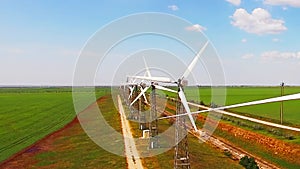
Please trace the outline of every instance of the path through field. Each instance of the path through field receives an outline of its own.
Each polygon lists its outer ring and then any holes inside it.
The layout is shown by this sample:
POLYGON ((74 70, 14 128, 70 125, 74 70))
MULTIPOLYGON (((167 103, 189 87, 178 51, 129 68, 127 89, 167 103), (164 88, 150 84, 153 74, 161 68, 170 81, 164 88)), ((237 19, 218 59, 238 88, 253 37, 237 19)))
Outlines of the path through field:
POLYGON ((120 116, 121 118, 122 130, 124 138, 125 148, 125 152, 128 165, 128 168, 131 169, 142 169, 143 167, 135 144, 134 139, 132 136, 132 132, 131 132, 129 123, 124 112, 124 109, 121 100, 120 96, 118 94, 118 104, 120 116))

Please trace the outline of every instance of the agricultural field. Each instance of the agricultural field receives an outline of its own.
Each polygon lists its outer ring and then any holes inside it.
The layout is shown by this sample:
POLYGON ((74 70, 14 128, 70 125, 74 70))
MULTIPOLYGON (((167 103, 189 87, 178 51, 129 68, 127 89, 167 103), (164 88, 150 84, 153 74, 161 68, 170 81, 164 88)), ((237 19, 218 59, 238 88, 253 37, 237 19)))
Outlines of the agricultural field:
MULTIPOLYGON (((0 91, 0 139, 0 161, 3 161, 17 152, 29 146, 51 133, 61 128, 75 118, 76 114, 74 110, 72 96, 72 88, 1 88, 0 91)), ((97 88, 96 93, 97 97, 101 96, 109 92, 110 88, 97 88)))
MULTIPOLYGON (((281 95, 281 91, 280 87, 226 87, 226 100, 225 105, 229 105, 234 104, 246 102, 275 97, 279 97, 281 95)), ((264 118, 278 123, 280 120, 280 103, 269 103, 267 104, 259 105, 242 107, 240 108, 230 109, 230 111, 255 117, 264 118)), ((220 106, 224 105, 219 103, 211 100, 211 87, 186 87, 185 90, 186 96, 189 101, 193 101, 199 103, 202 101, 205 105, 209 106, 213 102, 220 106)), ((294 126, 300 126, 300 100, 293 100, 291 101, 284 101, 284 111, 283 118, 284 124, 290 124, 294 126)), ((300 93, 300 87, 285 87, 284 91, 284 95, 300 93)), ((177 97, 172 93, 168 93, 166 94, 172 97, 177 97)), ((215 87, 214 90, 218 90, 222 87, 215 87)))
MULTIPOLYGON (((72 92, 72 88, 0 88, 0 105, 1 109, 0 116, 0 140, 2 144, 0 146, 0 161, 3 161, 18 152, 44 138, 47 136, 47 142, 43 142, 36 144, 37 148, 32 148, 24 154, 32 153, 30 157, 24 157, 27 161, 35 161, 34 166, 48 168, 58 167, 57 165, 74 168, 89 167, 99 167, 100 163, 108 168, 123 168, 127 165, 125 158, 111 154, 102 149, 92 142, 84 132, 75 118, 76 115, 73 107, 72 92), (50 138, 47 135, 61 129, 72 121, 72 125, 50 138), (109 157, 110 161, 104 157, 109 157)), ((229 168, 242 168, 237 162, 232 160, 221 151, 214 148, 207 144, 199 144, 198 140, 189 135, 190 150, 193 168, 203 168, 212 167, 217 168, 224 164, 229 168), (200 163, 205 159, 206 163, 200 163)), ((272 151, 256 143, 234 135, 222 130, 226 124, 239 128, 248 129, 244 126, 239 126, 231 121, 222 119, 221 127, 216 130, 215 135, 219 137, 224 138, 240 147, 247 145, 252 145, 245 149, 251 153, 261 152, 257 155, 286 168, 293 168, 299 164, 287 161, 284 157, 272 155, 272 151)), ((226 105, 280 96, 280 88, 272 87, 228 87, 226 105)), ((115 123, 115 119, 119 119, 118 113, 110 97, 110 88, 96 88, 96 97, 108 96, 98 101, 98 105, 107 112, 105 119, 112 127, 121 133, 121 128, 120 123, 115 123)), ((246 107, 232 110, 234 111, 256 117, 261 116, 272 121, 278 121, 279 117, 279 103, 274 103, 265 105, 246 107), (275 113, 278 117, 274 116, 275 113)), ((173 148, 171 150, 157 156, 143 159, 143 164, 148 168, 172 168, 173 164, 173 148), (167 163, 161 162, 161 158, 168 162, 167 163)), ((297 113, 297 108, 300 108, 299 100, 294 101, 284 102, 285 109, 284 114, 285 123, 291 124, 297 126, 300 122, 300 117, 297 113)), ((196 102, 201 102, 194 96, 195 90, 200 93, 202 102, 208 106, 210 103, 210 88, 201 87, 196 89, 187 87, 185 90, 188 100, 196 102)), ((300 92, 300 87, 286 87, 285 94, 290 94, 300 92)), ((141 136, 141 131, 134 128, 138 128, 136 123, 131 123, 133 127, 133 131, 136 136, 141 136)), ((169 126, 168 121, 160 121, 160 131, 169 126)), ((299 142, 298 136, 293 140, 289 142, 299 142)), ((20 163, 24 163, 24 159, 17 159, 20 163)), ((196 123, 201 127, 201 119, 196 123)), ((259 130, 254 132, 263 133, 259 130)), ((169 96, 176 97, 168 93, 169 96)), ((171 111, 169 107, 167 111, 171 111)))
MULTIPOLYGON (((217 129, 213 134, 219 138, 223 138, 237 146, 242 148, 253 154, 255 154, 259 157, 273 163, 282 168, 299 168, 299 161, 295 160, 296 156, 298 156, 300 141, 300 134, 297 132, 292 132, 285 130, 269 127, 240 119, 227 116, 223 116, 217 129)), ((227 94, 226 105, 252 101, 280 96, 280 87, 227 87, 227 94)), ((256 118, 279 123, 280 103, 270 103, 272 104, 257 105, 227 110, 235 113, 242 114, 256 118)), ((300 100, 296 100, 292 101, 286 101, 283 103, 284 107, 284 124, 299 127, 300 125, 300 100)), ((211 89, 202 87, 198 88, 192 88, 186 87, 185 91, 189 100, 191 101, 198 102, 202 101, 205 105, 209 106, 211 101, 210 93, 211 89), (201 100, 195 97, 195 91, 199 92, 201 96, 201 100)), ((292 94, 300 92, 300 87, 285 87, 285 94, 292 94)), ((207 114, 202 114, 197 117, 201 119, 205 119, 207 114)), ((203 124, 199 119, 196 124, 201 128, 203 124)))
MULTIPOLYGON (((100 147, 92 141, 82 128, 77 118, 74 118, 68 125, 46 137, 41 140, 22 153, 15 157, 13 160, 9 161, 0 167, 9 168, 43 168, 47 169, 58 168, 126 168, 126 161, 125 157, 119 156, 108 152, 100 147)), ((97 100, 97 104, 94 104, 81 112, 83 114, 98 107, 105 112, 103 115, 109 125, 113 127, 116 131, 121 132, 121 124, 115 122, 120 120, 118 112, 114 106, 110 95, 104 94, 107 93, 103 91, 98 94, 100 95, 104 95, 97 100)), ((89 121, 89 123, 93 123, 93 121, 89 121)))

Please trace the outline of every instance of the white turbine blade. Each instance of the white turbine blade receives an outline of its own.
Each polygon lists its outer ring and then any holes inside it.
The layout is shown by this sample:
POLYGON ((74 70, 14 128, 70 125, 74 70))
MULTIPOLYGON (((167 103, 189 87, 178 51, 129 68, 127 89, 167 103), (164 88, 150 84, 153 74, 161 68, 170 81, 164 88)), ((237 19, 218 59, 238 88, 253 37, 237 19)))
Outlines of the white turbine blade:
POLYGON ((166 77, 153 77, 139 76, 129 76, 136 79, 138 79, 147 80, 156 82, 171 83, 172 83, 171 79, 166 77))
MULTIPOLYGON (((146 103, 148 103, 145 93, 143 93, 143 96, 146 103)), ((140 87, 141 91, 143 89, 141 85, 140 87)))
POLYGON ((137 83, 126 83, 125 85, 127 86, 131 85, 134 86, 132 85, 137 85, 137 83))
POLYGON ((275 102, 291 100, 300 99, 300 93, 296 94, 295 94, 284 96, 273 98, 261 100, 255 101, 244 103, 243 103, 232 105, 216 108, 218 110, 228 109, 233 108, 242 107, 246 106, 262 104, 275 102))
POLYGON ((131 106, 145 93, 149 88, 151 86, 146 86, 148 87, 145 87, 135 99, 130 105, 131 106))
POLYGON ((136 86, 132 87, 129 86, 130 92, 130 94, 128 98, 129 100, 131 98, 135 87, 136 86))
POLYGON ((190 120, 195 131, 197 131, 197 128, 194 120, 191 114, 190 108, 189 107, 184 93, 181 87, 180 86, 180 90, 179 90, 178 94, 183 105, 187 113, 186 113, 188 116, 190 120))
MULTIPOLYGON (((284 96, 273 98, 255 101, 226 106, 222 107, 214 108, 210 108, 206 110, 199 111, 191 113, 192 114, 197 114, 212 111, 214 111, 231 116, 247 120, 262 124, 266 125, 280 128, 285 129, 296 131, 300 131, 300 129, 298 128, 286 126, 278 124, 252 118, 249 117, 236 114, 223 111, 221 110, 232 108, 236 108, 246 106, 263 104, 268 103, 278 102, 292 100, 300 99, 300 93, 296 94, 295 94, 284 96)), ((183 114, 182 114, 170 116, 160 118, 158 119, 163 119, 179 117, 181 116, 190 115, 187 113, 183 114)))
POLYGON ((167 91, 175 93, 179 93, 176 91, 162 86, 156 85, 154 85, 156 89, 167 91))
POLYGON ((200 57, 205 50, 209 43, 208 40, 203 47, 201 49, 196 55, 186 70, 183 75, 181 79, 188 77, 188 76, 198 61, 200 57))
MULTIPOLYGON (((197 114, 211 111, 222 110, 226 109, 242 107, 247 106, 263 104, 268 103, 278 102, 282 101, 293 100, 300 99, 300 93, 296 94, 295 94, 284 96, 273 98, 261 100, 249 102, 237 104, 222 107, 214 108, 210 108, 206 110, 197 111, 190 114, 197 114)), ((183 114, 175 115, 172 116, 168 116, 168 118, 177 117, 187 115, 189 114, 187 113, 183 114)))
POLYGON ((148 66, 144 57, 143 58, 146 70, 147 75, 148 77, 152 77, 148 66))

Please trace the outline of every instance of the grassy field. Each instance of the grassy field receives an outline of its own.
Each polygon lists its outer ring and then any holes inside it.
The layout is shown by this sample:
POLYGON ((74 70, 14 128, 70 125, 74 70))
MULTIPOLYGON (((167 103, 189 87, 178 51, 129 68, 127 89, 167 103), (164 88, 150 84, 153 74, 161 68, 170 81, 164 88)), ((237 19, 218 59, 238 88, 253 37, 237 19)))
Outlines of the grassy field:
MULTIPOLYGON (((34 167, 51 168, 108 168, 126 168, 127 165, 125 157, 119 156, 108 152, 94 143, 84 131, 78 122, 71 127, 61 133, 61 136, 54 139, 51 145, 51 151, 48 151, 39 153, 34 157, 37 162, 34 167)), ((106 95, 105 99, 98 101, 99 108, 103 111, 103 115, 109 125, 115 129, 116 131, 121 132, 121 123, 115 121, 120 121, 120 117, 118 112, 114 106, 110 95, 106 95)), ((123 149, 125 147, 118 147, 123 149)))
MULTIPOLYGON (((247 151, 274 163, 283 168, 299 168, 299 164, 292 161, 287 160, 284 156, 276 155, 269 149, 257 142, 250 140, 240 138, 231 133, 231 134, 226 131, 222 131, 219 127, 214 133, 214 135, 224 138, 234 144, 245 149, 247 151)), ((265 135, 269 137, 281 140, 287 143, 292 143, 296 145, 300 143, 299 133, 291 132, 261 125, 254 123, 231 117, 224 116, 222 122, 234 126, 265 135), (293 138, 288 137, 286 136, 293 136, 293 138)), ((226 105, 257 100, 280 96, 280 87, 243 87, 239 88, 235 87, 229 87, 227 90, 227 94, 226 105)), ((251 106, 229 110, 239 113, 259 118, 263 117, 263 119, 279 123, 279 113, 280 103, 272 103, 263 105, 251 106)), ((293 101, 288 101, 284 102, 284 123, 295 126, 300 126, 300 100, 295 100, 293 101)), ((195 91, 199 91, 202 100, 206 105, 210 105, 210 95, 211 88, 186 88, 185 91, 189 100, 193 100, 197 102, 201 102, 195 95, 195 91)), ((300 93, 300 87, 285 87, 285 94, 300 93)), ((198 126, 202 127, 198 121, 197 122, 198 126)), ((203 114, 204 118, 207 114, 203 114)))
MULTIPOLYGON (((0 138, 0 161, 3 161, 15 153, 32 144, 52 132, 61 128, 73 119, 76 115, 73 107, 72 92, 72 88, 0 88, 0 138)), ((103 88, 95 90, 97 97, 108 93, 111 88, 103 88)))
MULTIPOLYGON (((280 87, 227 87, 226 90, 227 94, 226 95, 226 100, 225 105, 229 105, 234 104, 246 102, 275 97, 280 97, 281 93, 280 87)), ((237 113, 246 114, 252 116, 258 116, 262 117, 267 118, 273 121, 279 122, 280 118, 280 103, 269 103, 267 104, 259 105, 243 107, 240 108, 230 109, 230 111, 239 112, 237 113)), ((222 104, 211 100, 211 88, 207 87, 186 87, 185 90, 186 96, 188 100, 198 102, 203 101, 205 105, 209 105, 212 101, 218 105, 224 105, 222 104)), ((300 125, 300 100, 295 100, 291 101, 284 101, 284 123, 291 123, 294 125, 300 125)), ((285 92, 284 90, 285 95, 291 94, 300 93, 300 87, 285 87, 285 92)), ((174 93, 167 93, 169 96, 176 97, 174 93)), ((217 86, 214 91, 221 90, 217 86)), ((217 96, 215 97, 225 97, 223 96, 217 96)))
MULTIPOLYGON (((6 159, 15 153, 32 144, 52 132, 61 128, 73 119, 75 115, 72 98, 72 88, 0 88, 0 143, 0 162, 6 159)), ((280 87, 227 87, 227 94, 226 105, 280 96, 280 87)), ((279 103, 274 103, 262 105, 245 107, 231 110, 243 113, 253 116, 261 116, 273 120, 278 121, 279 117, 279 103)), ((197 141, 192 139, 191 142, 194 151, 191 158, 195 158, 194 161, 205 159, 212 162, 208 165, 220 165, 214 161, 212 157, 215 154, 223 160, 234 165, 236 164, 219 151, 210 149, 208 145, 204 145, 198 146, 197 141), (203 154, 198 156, 197 154, 203 154)), ((300 125, 300 115, 298 110, 300 110, 300 100, 284 102, 284 122, 296 125, 300 125)), ((193 100, 197 102, 203 101, 206 105, 210 104, 211 89, 206 87, 192 88, 187 87, 185 90, 188 100, 193 100), (196 92, 200 93, 200 99, 194 96, 196 92)), ((79 154, 82 149, 78 148, 61 153, 55 153, 47 152, 37 156, 40 162, 38 166, 48 166, 44 159, 48 159, 57 162, 65 157, 71 161, 73 157, 68 156, 71 152, 79 154)), ((72 143, 76 144, 84 140, 84 148, 89 149, 92 153, 85 158, 92 163, 95 158, 95 155, 103 155, 103 152, 93 151, 96 145, 85 142, 89 138, 84 134, 69 139, 72 143), (94 148, 90 149, 89 144, 94 148)), ((144 163, 150 168, 153 161, 161 162, 161 158, 170 162, 159 164, 162 168, 164 164, 172 164, 173 151, 171 151, 148 160, 144 163)), ((109 94, 111 88, 98 88, 96 91, 96 98, 109 94)), ((285 94, 300 93, 300 87, 285 87, 285 94)), ((57 142, 59 146, 66 143, 64 138, 61 139, 62 143, 57 142)), ((117 117, 114 117, 112 121, 117 117)))

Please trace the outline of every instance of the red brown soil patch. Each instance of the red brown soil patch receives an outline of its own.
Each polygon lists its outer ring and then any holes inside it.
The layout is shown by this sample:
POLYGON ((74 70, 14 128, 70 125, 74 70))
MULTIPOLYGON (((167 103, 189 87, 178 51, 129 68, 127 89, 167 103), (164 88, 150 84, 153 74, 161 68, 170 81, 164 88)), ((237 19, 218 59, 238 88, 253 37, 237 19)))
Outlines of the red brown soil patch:
POLYGON ((251 131, 236 127, 226 123, 220 122, 218 128, 234 136, 242 139, 246 141, 246 140, 252 142, 252 143, 261 145, 266 149, 271 152, 275 155, 282 157, 282 158, 295 163, 300 164, 300 145, 290 143, 263 135, 263 134, 256 133, 251 131))
MULTIPOLYGON (((78 120, 76 116, 72 121, 67 124, 62 128, 50 134, 38 141, 32 145, 15 154, 0 164, 0 168, 7 169, 16 169, 28 168, 37 167, 37 166, 34 165, 38 163, 38 162, 35 157, 38 154, 45 152, 50 152, 55 150, 57 152, 72 148, 72 144, 65 144, 61 147, 54 146, 55 141, 56 141, 67 136, 78 135, 84 133, 78 120)), ((60 167, 65 168, 63 167, 70 167, 68 163, 64 162, 58 162, 58 163, 50 165, 46 167, 39 167, 40 168, 51 168, 60 167)), ((105 101, 108 97, 102 97, 96 101, 98 102, 96 103, 100 104, 105 101)), ((93 105, 93 104, 86 108, 86 110, 90 109, 93 105)))

